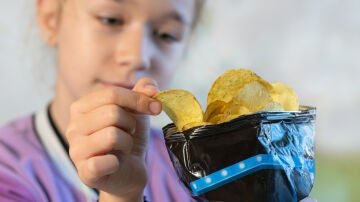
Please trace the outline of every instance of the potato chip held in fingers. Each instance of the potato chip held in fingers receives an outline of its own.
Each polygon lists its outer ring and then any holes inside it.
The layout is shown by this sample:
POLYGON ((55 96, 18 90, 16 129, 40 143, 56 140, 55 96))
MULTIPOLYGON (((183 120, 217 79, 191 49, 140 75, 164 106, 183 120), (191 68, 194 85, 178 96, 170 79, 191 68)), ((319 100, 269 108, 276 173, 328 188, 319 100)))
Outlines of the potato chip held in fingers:
POLYGON ((185 90, 176 89, 170 90, 163 91, 155 95, 154 98, 161 102, 164 111, 177 127, 181 131, 185 126, 189 124, 194 123, 202 124, 203 120, 203 112, 201 106, 197 100, 193 95, 193 94, 185 90))

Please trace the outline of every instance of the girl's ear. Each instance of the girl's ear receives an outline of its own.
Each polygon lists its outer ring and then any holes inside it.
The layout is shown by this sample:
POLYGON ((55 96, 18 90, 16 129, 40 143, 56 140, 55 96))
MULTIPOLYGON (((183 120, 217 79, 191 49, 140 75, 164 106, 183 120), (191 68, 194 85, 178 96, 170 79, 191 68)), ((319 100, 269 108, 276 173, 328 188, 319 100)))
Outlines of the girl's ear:
POLYGON ((57 46, 57 33, 59 25, 60 7, 58 0, 36 0, 36 16, 41 35, 43 39, 48 45, 53 47, 57 46))

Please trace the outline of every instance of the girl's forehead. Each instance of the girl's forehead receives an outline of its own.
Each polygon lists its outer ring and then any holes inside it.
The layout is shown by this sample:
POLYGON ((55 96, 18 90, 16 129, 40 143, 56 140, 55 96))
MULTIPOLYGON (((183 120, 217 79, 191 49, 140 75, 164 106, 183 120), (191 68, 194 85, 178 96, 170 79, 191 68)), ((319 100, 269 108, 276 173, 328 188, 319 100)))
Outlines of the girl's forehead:
POLYGON ((194 14, 195 4, 195 0, 78 0, 86 4, 101 5, 106 4, 110 4, 114 5, 114 10, 117 7, 126 6, 126 10, 129 12, 134 11, 142 12, 144 14, 148 14, 152 16, 161 15, 168 15, 172 14, 180 19, 185 22, 191 22, 194 14))

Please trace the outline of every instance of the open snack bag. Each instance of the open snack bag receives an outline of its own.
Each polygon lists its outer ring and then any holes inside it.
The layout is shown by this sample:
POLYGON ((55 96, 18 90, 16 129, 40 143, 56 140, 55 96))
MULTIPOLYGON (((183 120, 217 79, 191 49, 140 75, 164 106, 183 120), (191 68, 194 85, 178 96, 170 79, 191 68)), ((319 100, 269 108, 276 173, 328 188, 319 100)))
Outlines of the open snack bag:
POLYGON ((209 92, 207 100, 207 107, 204 113, 196 98, 189 92, 184 90, 172 90, 162 91, 154 97, 163 104, 163 109, 173 122, 163 128, 166 145, 172 162, 179 178, 194 195, 206 198, 211 201, 298 201, 308 196, 313 186, 315 170, 314 161, 314 144, 316 109, 312 107, 300 106, 297 95, 290 87, 282 83, 269 83, 248 69, 233 69, 226 72, 215 81, 209 92))

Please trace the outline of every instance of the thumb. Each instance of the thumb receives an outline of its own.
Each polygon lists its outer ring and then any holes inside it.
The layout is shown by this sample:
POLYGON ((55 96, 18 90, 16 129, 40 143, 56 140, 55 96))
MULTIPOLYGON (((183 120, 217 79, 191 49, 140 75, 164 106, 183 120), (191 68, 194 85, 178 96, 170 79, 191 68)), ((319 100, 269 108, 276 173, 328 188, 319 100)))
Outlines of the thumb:
MULTIPOLYGON (((141 93, 149 97, 152 97, 160 91, 159 89, 156 81, 150 78, 141 78, 136 84, 133 89, 134 92, 141 93)), ((161 103, 158 101, 154 99, 154 100, 150 105, 150 111, 155 115, 161 113, 162 107, 161 103)))
POLYGON ((160 91, 158 87, 158 85, 156 81, 150 78, 148 78, 144 77, 146 78, 141 78, 136 84, 133 89, 133 91, 140 93, 142 93, 150 97, 152 97, 160 91))

